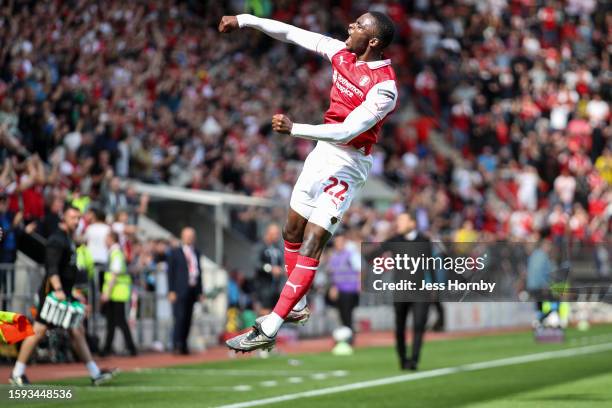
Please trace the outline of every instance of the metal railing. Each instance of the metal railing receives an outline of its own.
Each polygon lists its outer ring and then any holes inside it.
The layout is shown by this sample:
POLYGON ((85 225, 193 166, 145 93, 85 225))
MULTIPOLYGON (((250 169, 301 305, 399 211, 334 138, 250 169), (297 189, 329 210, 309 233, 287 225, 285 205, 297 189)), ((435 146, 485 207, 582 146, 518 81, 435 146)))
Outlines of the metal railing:
MULTIPOLYGON (((155 291, 149 291, 141 285, 133 285, 132 298, 127 307, 128 321, 136 344, 140 350, 152 349, 161 351, 169 349, 171 345, 173 322, 171 303, 167 300, 166 272, 163 263, 154 271, 157 284, 155 291)), ((0 264, 0 309, 21 313, 32 319, 39 301, 39 290, 44 277, 44 270, 42 266, 22 261, 19 256, 16 264, 0 264)), ((217 339, 224 326, 224 315, 218 312, 208 313, 218 308, 215 299, 208 299, 201 305, 196 305, 193 316, 190 338, 190 347, 196 351, 217 344, 217 339)), ((90 336, 98 339, 100 347, 106 332, 106 320, 99 304, 99 286, 96 278, 88 282, 75 285, 76 289, 82 290, 87 296, 89 308, 87 316, 87 329, 90 336)), ((125 349, 122 336, 117 334, 114 341, 115 351, 120 352, 125 349)), ((135 282, 145 282, 144 272, 133 277, 135 282)))
POLYGON ((24 314, 30 315, 29 306, 33 304, 37 299, 37 292, 44 276, 44 272, 43 268, 35 264, 30 264, 18 261, 19 263, 11 264, 4 263, 0 264, 0 309, 13 311, 24 314))

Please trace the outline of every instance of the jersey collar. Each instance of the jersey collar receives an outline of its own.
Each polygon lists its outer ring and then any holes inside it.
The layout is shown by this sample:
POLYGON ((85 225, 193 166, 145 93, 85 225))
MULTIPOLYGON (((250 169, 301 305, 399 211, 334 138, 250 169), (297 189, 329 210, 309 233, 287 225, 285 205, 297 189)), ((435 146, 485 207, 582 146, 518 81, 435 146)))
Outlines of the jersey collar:
POLYGON ((386 59, 384 60, 370 61, 366 62, 362 61, 358 61, 357 60, 356 65, 367 64, 370 69, 377 69, 391 64, 391 60, 390 59, 386 59))

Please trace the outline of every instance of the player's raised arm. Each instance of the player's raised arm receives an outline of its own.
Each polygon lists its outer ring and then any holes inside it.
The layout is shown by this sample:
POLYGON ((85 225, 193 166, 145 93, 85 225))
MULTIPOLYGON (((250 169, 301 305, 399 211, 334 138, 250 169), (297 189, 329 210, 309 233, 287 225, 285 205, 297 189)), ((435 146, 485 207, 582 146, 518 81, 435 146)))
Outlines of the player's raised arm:
POLYGON ((220 33, 227 33, 241 28, 248 27, 256 29, 278 40, 285 42, 292 43, 317 53, 330 59, 337 52, 345 47, 345 43, 320 34, 312 32, 284 23, 274 20, 261 18, 247 14, 243 14, 235 16, 223 16, 218 27, 220 33))
POLYGON ((274 115, 272 122, 272 126, 275 131, 306 139, 340 143, 347 143, 357 136, 368 130, 381 120, 395 108, 397 97, 397 89, 394 81, 385 81, 373 87, 368 93, 364 102, 355 108, 346 118, 343 123, 313 125, 296 123, 292 123, 285 115, 274 115))

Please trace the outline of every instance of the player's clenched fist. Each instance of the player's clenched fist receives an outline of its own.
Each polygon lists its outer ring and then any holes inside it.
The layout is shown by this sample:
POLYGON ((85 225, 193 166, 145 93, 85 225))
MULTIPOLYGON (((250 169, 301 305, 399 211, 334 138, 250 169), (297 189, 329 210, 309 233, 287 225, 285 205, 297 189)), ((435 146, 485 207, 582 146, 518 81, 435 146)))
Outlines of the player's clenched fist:
POLYGON ((223 16, 219 24, 218 30, 222 33, 227 33, 235 30, 240 28, 239 27, 238 20, 236 16, 223 16))
POLYGON ((291 120, 286 116, 282 114, 275 114, 272 119, 272 127, 274 131, 281 133, 290 134, 292 129, 293 124, 291 120))

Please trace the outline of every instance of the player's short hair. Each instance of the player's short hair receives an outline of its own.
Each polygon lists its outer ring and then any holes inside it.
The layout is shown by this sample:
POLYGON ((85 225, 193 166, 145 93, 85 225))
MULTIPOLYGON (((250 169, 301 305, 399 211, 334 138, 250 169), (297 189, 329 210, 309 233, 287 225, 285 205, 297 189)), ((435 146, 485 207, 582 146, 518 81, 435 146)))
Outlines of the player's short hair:
POLYGON ((80 213, 81 211, 79 208, 73 205, 68 203, 64 208, 61 214, 60 218, 61 222, 64 222, 66 214, 71 211, 76 211, 80 213))
POLYGON ((90 209, 94 216, 97 221, 104 221, 106 217, 106 214, 104 210, 98 206, 91 206, 90 209))
POLYGON ((385 14, 380 12, 374 11, 370 11, 369 14, 373 17, 376 22, 377 36, 381 43, 381 48, 386 48, 392 41, 394 37, 395 31, 394 25, 391 19, 385 14))

